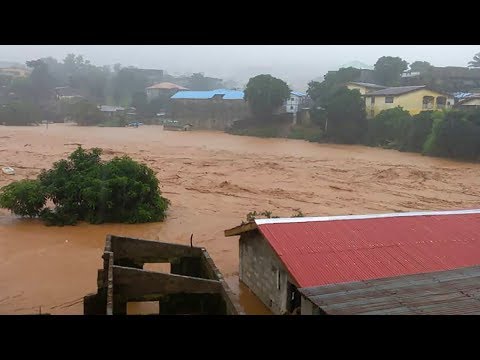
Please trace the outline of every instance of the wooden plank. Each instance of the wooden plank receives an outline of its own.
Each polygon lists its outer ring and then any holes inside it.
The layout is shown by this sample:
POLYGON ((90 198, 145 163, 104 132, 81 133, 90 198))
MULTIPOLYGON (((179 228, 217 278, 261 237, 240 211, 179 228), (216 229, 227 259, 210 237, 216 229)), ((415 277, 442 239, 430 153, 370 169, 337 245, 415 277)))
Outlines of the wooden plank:
POLYGON ((250 231, 257 229, 257 226, 255 222, 249 222, 249 223, 237 226, 233 228, 225 230, 224 233, 225 237, 234 236, 239 235, 245 232, 250 231))

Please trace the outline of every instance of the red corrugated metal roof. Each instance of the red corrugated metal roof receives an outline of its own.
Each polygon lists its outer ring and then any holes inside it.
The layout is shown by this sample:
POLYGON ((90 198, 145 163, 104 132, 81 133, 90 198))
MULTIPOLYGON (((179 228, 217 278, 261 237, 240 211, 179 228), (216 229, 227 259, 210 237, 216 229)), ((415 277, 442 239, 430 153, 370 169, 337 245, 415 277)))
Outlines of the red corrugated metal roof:
POLYGON ((437 215, 391 215, 387 217, 357 217, 329 220, 325 217, 318 220, 284 219, 256 220, 258 228, 271 245, 300 287, 305 287, 373 279, 453 269, 480 264, 480 210, 475 213, 470 211, 437 215))

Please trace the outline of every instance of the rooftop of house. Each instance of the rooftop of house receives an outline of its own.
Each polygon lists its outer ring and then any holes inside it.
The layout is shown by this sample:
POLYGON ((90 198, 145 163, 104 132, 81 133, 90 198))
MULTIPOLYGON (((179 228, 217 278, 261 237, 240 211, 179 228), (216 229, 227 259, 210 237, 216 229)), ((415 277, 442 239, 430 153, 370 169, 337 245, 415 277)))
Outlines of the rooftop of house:
POLYGON ((59 97, 82 97, 76 90, 70 87, 58 87, 54 89, 56 90, 55 91, 59 97))
POLYGON ((377 84, 361 82, 348 82, 348 84, 351 84, 361 86, 368 88, 370 88, 383 89, 387 87, 385 86, 379 85, 377 84))
POLYGON ((306 94, 301 92, 295 91, 291 91, 291 94, 295 95, 299 97, 305 97, 306 95, 306 94))
POLYGON ((110 112, 121 111, 125 110, 125 108, 116 106, 102 105, 100 105, 99 108, 100 111, 105 112, 110 112))
POLYGON ((338 216, 290 218, 259 219, 225 231, 225 236, 234 236, 250 231, 259 231, 271 246, 299 287, 306 287, 367 280, 437 271, 448 270, 480 264, 480 209, 463 210, 338 216))
POLYGON ((162 82, 153 85, 149 87, 146 88, 149 89, 156 89, 175 90, 188 90, 188 88, 169 82, 162 82))
POLYGON ((480 302, 478 298, 478 285, 480 281, 480 266, 474 266, 445 271, 418 274, 370 280, 305 288, 298 289, 302 294, 327 314, 334 315, 455 315, 480 314, 480 302))
POLYGON ((389 87, 379 90, 375 91, 365 94, 365 96, 389 96, 400 95, 415 91, 426 88, 425 84, 420 86, 407 86, 393 87, 389 87))
POLYGON ((243 91, 224 89, 215 89, 217 90, 203 91, 180 91, 173 95, 170 99, 212 99, 216 95, 220 95, 223 99, 228 100, 244 100, 244 93, 243 91))
POLYGON ((461 105, 475 99, 480 99, 480 94, 470 94, 470 96, 462 98, 458 100, 457 105, 461 105))

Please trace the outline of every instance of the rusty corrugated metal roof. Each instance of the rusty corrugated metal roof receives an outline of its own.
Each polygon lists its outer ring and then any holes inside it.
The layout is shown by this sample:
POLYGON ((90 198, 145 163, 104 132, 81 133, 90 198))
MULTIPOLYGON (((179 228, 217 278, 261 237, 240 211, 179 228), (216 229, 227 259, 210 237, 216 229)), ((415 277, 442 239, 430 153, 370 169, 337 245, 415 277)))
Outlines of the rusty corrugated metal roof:
POLYGON ((326 285, 299 289, 302 294, 327 314, 336 315, 467 315, 480 314, 480 266, 475 266, 446 271, 428 273, 339 284, 326 285))
POLYGON ((480 264, 480 209, 459 211, 407 213, 311 218, 274 219, 256 220, 256 225, 285 265, 299 287, 306 287, 365 280, 453 269, 480 264))

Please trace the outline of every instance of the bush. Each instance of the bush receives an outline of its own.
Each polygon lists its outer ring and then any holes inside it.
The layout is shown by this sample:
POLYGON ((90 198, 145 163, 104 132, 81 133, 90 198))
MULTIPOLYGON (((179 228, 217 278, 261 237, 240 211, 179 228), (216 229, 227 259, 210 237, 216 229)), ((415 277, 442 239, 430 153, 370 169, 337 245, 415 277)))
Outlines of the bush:
POLYGON ((288 138, 295 139, 303 139, 312 142, 321 142, 323 138, 324 134, 323 130, 317 126, 308 126, 296 125, 291 128, 290 134, 289 132, 288 138))
POLYGON ((39 215, 46 201, 46 193, 38 180, 21 180, 12 183, 2 188, 0 195, 0 207, 10 209, 14 214, 22 216, 35 217, 39 215))
POLYGON ((99 126, 102 127, 125 127, 127 124, 127 120, 126 116, 118 115, 114 115, 110 117, 100 123, 99 126))
POLYGON ((116 157, 109 161, 105 162, 100 159, 101 149, 94 149, 86 151, 80 147, 71 154, 67 160, 61 160, 55 163, 52 169, 42 171, 37 180, 30 183, 16 182, 1 189, 0 196, 0 206, 7 208, 16 214, 24 216, 39 216, 49 225, 69 225, 74 224, 78 221, 85 221, 96 224, 107 222, 136 223, 152 222, 164 220, 169 201, 161 196, 158 180, 152 170, 145 165, 137 162, 126 156, 122 157, 116 157), (53 209, 45 208, 46 200, 51 200, 55 206, 53 209))
POLYGON ((389 148, 400 149, 406 140, 407 136, 412 120, 409 112, 404 110, 400 107, 390 109, 381 111, 376 117, 369 119, 368 126, 368 130, 367 143, 374 146, 379 146, 389 148))
POLYGON ((97 125, 106 119, 105 115, 98 109, 96 105, 85 100, 75 102, 67 105, 67 114, 75 121, 81 126, 88 126, 97 125))
POLYGON ((228 131, 231 134, 235 135, 252 136, 266 138, 273 138, 280 137, 280 130, 278 127, 272 126, 268 126, 270 127, 255 127, 243 129, 232 129, 228 131))
POLYGON ((402 146, 401 150, 415 152, 422 152, 422 149, 425 142, 432 130, 433 121, 435 112, 429 111, 423 111, 418 114, 413 116, 411 122, 408 132, 407 136, 402 146))
POLYGON ((478 159, 480 152, 480 127, 475 120, 477 118, 472 118, 467 112, 455 110, 453 110, 436 117, 433 122, 432 131, 424 145, 424 153, 428 155, 448 157, 474 160, 478 159))
POLYGON ((15 102, 0 106, 0 124, 4 123, 5 125, 12 126, 24 126, 41 123, 42 117, 42 113, 40 109, 37 105, 25 102, 15 102))

